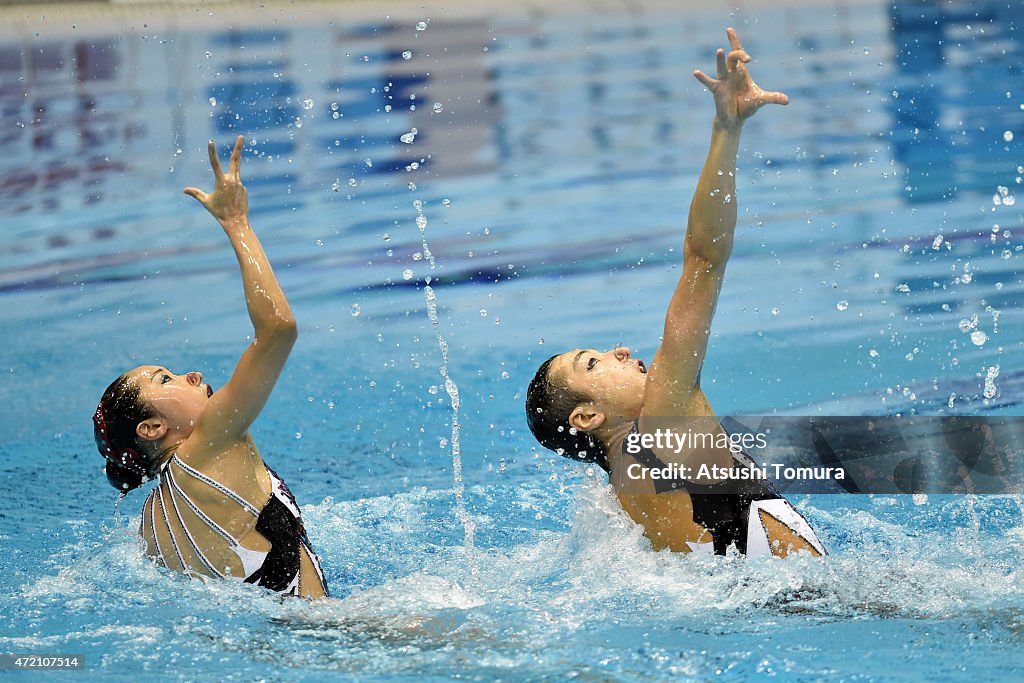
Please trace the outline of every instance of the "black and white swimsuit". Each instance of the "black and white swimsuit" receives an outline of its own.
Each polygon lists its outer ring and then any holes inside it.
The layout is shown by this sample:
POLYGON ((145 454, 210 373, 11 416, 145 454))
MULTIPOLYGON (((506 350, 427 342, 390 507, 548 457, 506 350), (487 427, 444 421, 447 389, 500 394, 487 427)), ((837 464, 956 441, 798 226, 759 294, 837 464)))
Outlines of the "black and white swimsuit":
POLYGON ((158 484, 151 493, 144 508, 143 531, 151 533, 157 552, 157 560, 167 567, 167 557, 172 554, 186 574, 192 573, 181 549, 186 544, 198 561, 198 573, 224 578, 232 578, 262 586, 279 593, 299 595, 301 554, 306 552, 317 574, 316 578, 327 594, 327 585, 317 556, 308 540, 295 499, 283 481, 268 467, 272 490, 269 499, 259 510, 235 492, 186 464, 175 454, 160 468, 158 484), (181 473, 214 489, 240 506, 256 519, 255 528, 271 545, 270 551, 256 551, 245 547, 201 510, 179 485, 176 472, 181 473), (243 568, 242 576, 232 576, 214 565, 202 551, 181 515, 186 507, 214 532, 223 538, 238 558, 243 568), (163 547, 156 531, 159 523, 170 539, 170 548, 163 547), (170 519, 172 514, 176 517, 180 532, 171 526, 170 519), (157 501, 162 512, 157 513, 157 501))
MULTIPOLYGON (((787 501, 779 495, 771 483, 762 479, 751 478, 706 485, 687 480, 656 479, 652 480, 656 493, 663 493, 678 490, 685 490, 691 497, 694 520, 712 534, 713 541, 705 543, 686 542, 692 551, 724 555, 729 547, 733 546, 742 554, 759 557, 773 555, 766 524, 771 518, 784 525, 822 555, 827 555, 826 550, 802 515, 787 501)), ((667 466, 653 451, 641 447, 637 454, 625 451, 630 438, 623 441, 623 455, 636 461, 647 469, 663 469, 667 466)), ((752 468, 757 466, 745 452, 733 453, 733 468, 752 468)), ((632 434, 639 433, 639 420, 633 423, 632 434)))

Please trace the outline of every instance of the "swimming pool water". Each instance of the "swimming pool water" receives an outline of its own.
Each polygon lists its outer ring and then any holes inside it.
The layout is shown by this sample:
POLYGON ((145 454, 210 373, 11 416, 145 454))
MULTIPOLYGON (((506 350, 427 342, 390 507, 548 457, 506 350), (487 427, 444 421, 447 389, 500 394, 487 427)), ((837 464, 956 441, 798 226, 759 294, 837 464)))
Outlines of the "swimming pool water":
POLYGON ((356 680, 711 680, 1009 680, 1021 669, 1024 592, 1019 570, 1024 511, 1013 497, 802 496, 796 500, 833 554, 825 560, 764 561, 655 554, 594 473, 537 449, 523 422, 522 394, 538 363, 567 347, 624 344, 649 361, 675 279, 686 211, 707 142, 712 105, 689 71, 709 68, 727 24, 738 26, 761 86, 788 92, 791 106, 764 110, 745 127, 738 183, 740 226, 702 378, 718 414, 1015 414, 1022 396, 1019 186, 1024 93, 1018 91, 1020 11, 993 3, 820 3, 701 11, 656 2, 571 9, 334 6, 239 13, 226 6, 198 15, 155 8, 149 18, 114 9, 104 23, 27 11, 1 29, 0 286, 7 380, 0 385, 5 438, 0 443, 0 651, 84 652, 92 675, 112 680, 321 680, 328 675, 356 680), (240 131, 250 140, 244 167, 253 220, 299 319, 300 341, 253 434, 265 457, 296 492, 336 599, 311 605, 228 584, 205 585, 166 575, 143 559, 135 534, 142 494, 127 497, 116 520, 88 419, 105 385, 124 369, 148 362, 203 371, 215 387, 226 379, 250 332, 234 260, 219 228, 179 189, 208 183, 204 141, 227 143, 240 131), (450 403, 423 291, 428 276, 437 295, 439 330, 449 344, 449 374, 459 388, 464 504, 475 529, 471 545, 454 506, 450 403))

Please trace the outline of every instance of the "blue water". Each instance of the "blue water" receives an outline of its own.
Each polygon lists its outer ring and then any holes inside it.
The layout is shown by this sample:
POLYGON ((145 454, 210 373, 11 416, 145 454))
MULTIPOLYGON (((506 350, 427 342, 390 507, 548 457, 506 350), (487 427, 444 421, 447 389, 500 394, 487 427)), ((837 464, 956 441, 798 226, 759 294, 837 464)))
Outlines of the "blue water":
POLYGON ((120 12, 102 24, 38 17, 9 25, 0 39, 0 215, 0 313, 5 339, 0 483, 0 652, 83 653, 93 678, 116 680, 500 680, 999 680, 1016 678, 1024 664, 1024 584, 1019 570, 1024 514, 1018 498, 807 496, 795 499, 833 554, 825 560, 768 561, 655 554, 595 473, 539 450, 523 424, 522 394, 539 361, 570 347, 627 345, 649 361, 678 268, 685 213, 707 143, 712 104, 688 72, 708 68, 729 24, 739 27, 761 85, 789 92, 789 108, 764 110, 746 126, 738 180, 740 225, 702 380, 719 414, 1014 414, 1024 394, 1020 268, 1022 212, 1013 200, 1024 168, 1024 93, 1019 90, 1021 12, 997 3, 864 3, 697 13, 666 7, 595 7, 584 13, 433 10, 389 20, 390 8, 319 7, 315 14, 190 17, 159 10, 151 20, 120 12), (235 263, 221 231, 180 188, 209 185, 205 140, 227 143, 240 131, 250 140, 244 168, 254 223, 299 319, 300 341, 253 434, 265 457, 295 491, 336 599, 315 603, 279 600, 243 585, 189 583, 144 561, 135 534, 143 494, 127 497, 116 519, 88 420, 105 385, 123 370, 145 362, 203 371, 215 387, 226 379, 250 332, 235 263), (450 402, 423 289, 428 276, 437 295, 439 331, 449 344, 449 374, 459 389, 464 501, 473 543, 455 506, 450 402))

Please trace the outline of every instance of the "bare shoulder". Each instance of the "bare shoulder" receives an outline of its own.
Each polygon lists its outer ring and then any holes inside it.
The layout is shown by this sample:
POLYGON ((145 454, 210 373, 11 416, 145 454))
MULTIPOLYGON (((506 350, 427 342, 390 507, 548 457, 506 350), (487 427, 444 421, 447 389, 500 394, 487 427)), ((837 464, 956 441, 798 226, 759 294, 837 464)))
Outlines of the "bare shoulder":
POLYGON ((250 500, 269 491, 270 487, 270 478, 262 458, 251 437, 247 433, 244 438, 233 441, 225 446, 221 445, 215 449, 205 448, 190 437, 177 448, 176 456, 189 467, 244 497, 250 500))

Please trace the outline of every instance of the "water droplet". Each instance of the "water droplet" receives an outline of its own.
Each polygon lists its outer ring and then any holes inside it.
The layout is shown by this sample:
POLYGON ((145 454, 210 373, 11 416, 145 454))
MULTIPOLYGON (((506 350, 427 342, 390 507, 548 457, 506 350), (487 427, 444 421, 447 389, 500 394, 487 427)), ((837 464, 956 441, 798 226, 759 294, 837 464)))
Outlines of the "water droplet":
POLYGON ((1012 256, 1012 252, 1008 249, 1004 249, 1001 254, 1001 258, 1004 260, 1009 260, 1012 256))
POLYGON ((1012 132, 1008 130, 1003 133, 1003 137, 1004 141, 1009 142, 1013 140, 1014 136, 1012 132))
POLYGON ((400 141, 406 144, 410 144, 414 141, 418 131, 416 128, 412 128, 410 131, 400 136, 400 141))
POLYGON ((448 439, 443 437, 439 439, 439 448, 444 449, 448 446, 448 439))
POLYGON ((485 309, 480 309, 480 311, 479 312, 482 317, 486 317, 487 315, 487 310, 485 309))
POLYGON ((836 303, 836 309, 839 311, 844 311, 848 309, 849 304, 847 300, 842 300, 836 303))
POLYGON ((359 303, 353 303, 350 308, 352 317, 358 317, 361 313, 361 309, 359 303))
POLYGON ((357 187, 358 183, 356 179, 354 178, 350 178, 348 182, 348 185, 352 187, 357 187))
POLYGON ((416 225, 421 231, 425 229, 427 225, 427 218, 421 214, 416 216, 416 225))
POLYGON ((502 371, 501 376, 503 379, 507 380, 510 378, 510 374, 506 371, 502 371))
POLYGON ((299 440, 300 438, 301 440, 303 435, 301 431, 295 433, 295 439, 299 440))
POLYGON ((977 346, 981 346, 985 344, 988 338, 987 334, 980 330, 975 330, 970 335, 972 343, 973 343, 977 346))
POLYGON ((411 59, 413 55, 412 51, 407 51, 402 52, 402 56, 403 60, 411 60, 411 59))
POLYGON ((314 106, 314 101, 310 98, 306 98, 302 100, 302 106, 304 110, 311 110, 314 106))
POLYGON ((902 283, 896 287, 896 291, 902 293, 909 293, 911 290, 908 284, 902 283))
POLYGON ((444 207, 448 207, 451 205, 451 201, 446 198, 442 200, 442 204, 444 207))
POLYGON ((780 309, 777 307, 772 307, 770 313, 774 316, 778 316, 780 313, 780 309))
POLYGON ((389 233, 384 233, 382 237, 383 241, 388 242, 392 239, 389 233))
POLYGON ((407 281, 412 279, 413 277, 413 271, 410 269, 405 269, 402 274, 403 278, 403 279, 407 281))
POLYGON ((434 113, 440 113, 443 111, 443 107, 442 103, 438 102, 434 102, 436 103, 433 103, 432 108, 434 113))
POLYGON ((932 245, 932 250, 938 250, 941 246, 944 239, 943 235, 939 234, 934 239, 932 245))
POLYGON ((208 59, 212 58, 212 52, 210 51, 205 51, 205 57, 208 59))
POLYGON ((416 24, 416 27, 415 27, 417 31, 422 31, 426 30, 427 26, 427 22, 423 21, 421 21, 416 24))
POLYGON ((215 97, 210 97, 209 100, 209 104, 213 107, 217 106, 217 101, 215 97))
POLYGON ((877 358, 879 355, 878 351, 874 349, 870 349, 868 353, 869 353, 869 356, 873 358, 877 358))
POLYGON ((999 364, 986 369, 986 374, 984 384, 983 396, 988 399, 994 398, 997 393, 997 388, 995 382, 995 378, 999 376, 1000 368, 999 364))
POLYGON ((439 390, 438 386, 434 385, 430 385, 428 388, 428 393, 432 395, 437 395, 439 391, 439 390))

